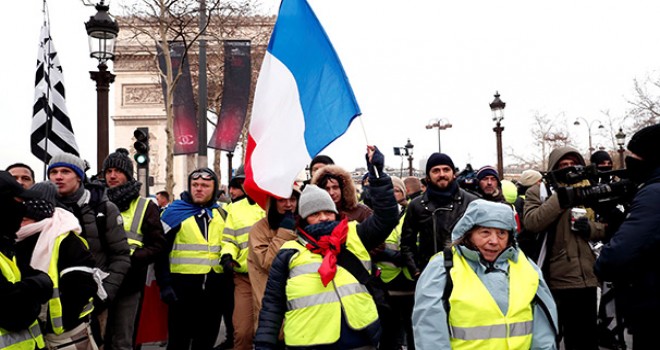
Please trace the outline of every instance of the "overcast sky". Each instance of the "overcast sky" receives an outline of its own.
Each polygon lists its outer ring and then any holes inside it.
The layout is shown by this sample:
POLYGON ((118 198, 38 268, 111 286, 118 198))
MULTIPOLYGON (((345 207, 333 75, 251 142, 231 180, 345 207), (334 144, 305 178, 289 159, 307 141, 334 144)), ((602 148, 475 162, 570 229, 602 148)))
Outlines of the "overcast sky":
MULTIPOLYGON (((519 156, 537 153, 529 131, 535 111, 552 116, 564 115, 568 129, 582 151, 586 152, 588 131, 586 125, 572 126, 576 117, 606 121, 601 111, 608 110, 614 117, 621 117, 627 108, 626 99, 632 97, 634 78, 643 78, 660 70, 660 31, 657 27, 658 1, 512 1, 364 0, 309 0, 339 54, 363 112, 362 120, 368 142, 382 148, 388 165, 399 167, 400 159, 392 154, 392 147, 404 145, 409 137, 414 145, 415 163, 438 149, 437 129, 428 130, 424 127, 434 118, 446 118, 454 127, 441 133, 443 152, 448 153, 461 168, 469 161, 476 167, 496 162, 495 138, 489 105, 497 89, 506 103, 503 139, 505 151, 512 148, 519 156)), ((5 47, 0 62, 3 71, 0 104, 4 111, 0 131, 0 167, 22 160, 40 170, 41 164, 29 151, 29 137, 34 89, 34 77, 39 31, 43 19, 41 1, 8 1, 0 21, 5 47)), ((96 62, 89 58, 84 22, 96 11, 76 0, 49 0, 51 33, 63 66, 69 113, 83 157, 96 165, 96 91, 88 72, 96 69, 96 62)), ((362 130, 360 120, 356 119, 347 133, 324 151, 344 167, 351 169, 364 163, 365 134, 362 130)), ((594 145, 613 146, 607 140, 594 134, 594 145)), ((279 1, 263 0, 275 13, 279 1)), ((111 1, 111 11, 118 1, 111 1)), ((505 157, 505 164, 514 160, 505 157)), ((111 150, 120 145, 110 145, 111 150)))

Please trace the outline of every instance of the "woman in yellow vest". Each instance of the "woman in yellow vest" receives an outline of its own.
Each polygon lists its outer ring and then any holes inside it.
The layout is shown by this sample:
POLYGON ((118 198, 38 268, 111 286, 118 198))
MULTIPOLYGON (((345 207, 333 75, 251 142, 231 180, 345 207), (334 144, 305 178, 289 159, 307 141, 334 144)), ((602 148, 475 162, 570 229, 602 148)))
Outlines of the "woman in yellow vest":
POLYGON ((460 349, 556 349, 557 312, 554 301, 538 267, 519 250, 513 237, 516 227, 513 209, 508 205, 480 200, 471 202, 463 216, 456 225, 452 233, 453 244, 450 250, 435 255, 420 277, 416 288, 413 321, 415 344, 417 350, 460 349))
POLYGON ((71 213, 61 208, 55 208, 57 188, 52 182, 39 182, 30 189, 40 194, 39 198, 26 201, 27 210, 23 220, 21 229, 17 232, 16 256, 20 267, 31 267, 49 274, 54 286, 54 291, 47 305, 44 327, 45 340, 48 347, 66 348, 75 344, 77 349, 96 349, 89 325, 89 316, 93 309, 93 297, 97 294, 98 286, 93 277, 95 262, 85 239, 80 236, 81 228, 76 217, 71 213))
POLYGON ((397 224, 397 209, 390 178, 382 172, 383 156, 374 148, 370 148, 368 162, 369 172, 380 176, 370 175, 371 192, 374 214, 359 224, 339 216, 335 204, 329 194, 315 185, 307 185, 301 195, 298 206, 298 211, 301 219, 296 227, 297 239, 284 243, 272 264, 259 318, 259 323, 254 342, 256 349, 276 349, 280 326, 284 323, 283 334, 287 349, 376 349, 380 336, 380 327, 376 304, 360 276, 369 275, 371 263, 368 251, 383 242, 397 224))

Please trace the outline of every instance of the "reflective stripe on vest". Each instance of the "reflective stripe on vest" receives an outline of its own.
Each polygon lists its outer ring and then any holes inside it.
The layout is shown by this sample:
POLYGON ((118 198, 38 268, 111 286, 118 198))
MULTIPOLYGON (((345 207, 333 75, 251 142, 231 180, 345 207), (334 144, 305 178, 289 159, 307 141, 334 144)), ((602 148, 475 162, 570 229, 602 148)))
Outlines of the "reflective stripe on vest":
MULTIPOLYGON (((407 268, 403 268, 389 261, 379 261, 375 264, 381 269, 381 273, 380 277, 384 283, 388 283, 395 279, 402 271, 406 278, 412 281, 413 280, 407 268)), ((385 241, 385 248, 395 251, 400 251, 400 244, 402 228, 405 217, 405 214, 400 217, 399 222, 385 241)))
POLYGON ((206 239, 201 231, 194 215, 188 218, 181 223, 181 227, 175 238, 173 246, 169 256, 170 270, 173 273, 190 274, 207 274, 212 270, 218 273, 222 273, 222 268, 219 263, 222 246, 221 240, 224 221, 217 208, 212 210, 213 216, 208 226, 207 231, 208 240, 206 239))
POLYGON ((450 304, 449 322, 450 328, 450 341, 452 349, 529 349, 531 345, 533 316, 532 301, 537 291, 539 283, 539 275, 523 253, 519 250, 517 262, 509 261, 509 294, 507 314, 503 315, 497 303, 463 256, 453 248, 453 267, 450 271, 454 286, 449 300, 450 304))
MULTIPOLYGON (((298 251, 289 262, 289 276, 286 283, 287 309, 285 315, 284 330, 286 346, 311 346, 334 343, 339 339, 343 314, 349 327, 356 330, 362 330, 377 321, 378 316, 375 304, 366 287, 358 282, 356 278, 341 266, 337 264, 337 273, 331 282, 325 288, 321 281, 318 271, 323 258, 320 254, 313 253, 296 241, 288 241, 280 249, 294 249, 298 251)), ((365 266, 371 266, 368 253, 357 235, 356 222, 349 222, 349 230, 345 249, 349 249, 365 266)))
MULTIPOLYGON (((48 274, 53 283, 53 291, 51 299, 48 302, 48 312, 51 325, 53 332, 57 335, 62 334, 65 330, 63 327, 62 314, 63 310, 60 297, 59 288, 59 271, 58 267, 59 257, 59 252, 62 241, 70 235, 75 235, 88 249, 88 242, 82 237, 73 232, 67 233, 57 237, 54 244, 48 271, 48 274)), ((93 297, 90 297, 89 302, 83 309, 79 315, 79 318, 82 318, 89 314, 93 309, 92 305, 90 310, 90 304, 93 303, 93 297)))
MULTIPOLYGON (((15 332, 10 331, 0 328, 0 350, 32 350, 36 347, 41 348, 45 347, 45 345, 38 322, 35 318, 35 320, 28 329, 15 332)), ((21 279, 21 275, 14 259, 7 258, 4 254, 0 253, 0 271, 9 283, 18 283, 21 279)))
POLYGON ((251 204, 246 197, 236 202, 231 203, 226 207, 227 217, 223 233, 223 249, 221 255, 229 254, 240 266, 234 267, 234 271, 241 273, 247 273, 248 240, 249 232, 253 225, 258 221, 265 217, 265 211, 256 204, 251 204))
POLYGON ((143 235, 141 231, 142 222, 143 222, 149 200, 141 197, 136 197, 131 203, 128 209, 122 212, 121 213, 124 225, 124 229, 126 233, 131 255, 134 253, 135 249, 143 247, 143 235))

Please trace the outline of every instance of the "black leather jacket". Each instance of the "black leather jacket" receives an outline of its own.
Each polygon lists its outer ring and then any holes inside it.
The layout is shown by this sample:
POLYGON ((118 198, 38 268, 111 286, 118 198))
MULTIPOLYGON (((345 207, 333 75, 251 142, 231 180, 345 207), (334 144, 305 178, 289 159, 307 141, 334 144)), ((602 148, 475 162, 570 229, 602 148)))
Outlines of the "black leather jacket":
POLYGON ((410 260, 414 261, 419 271, 423 270, 432 256, 441 251, 451 242, 451 232, 454 227, 465 211, 469 203, 479 197, 459 188, 449 205, 438 206, 428 198, 428 192, 416 197, 408 206, 402 230, 401 245, 401 252, 404 260, 408 260, 407 266, 410 266, 410 260))

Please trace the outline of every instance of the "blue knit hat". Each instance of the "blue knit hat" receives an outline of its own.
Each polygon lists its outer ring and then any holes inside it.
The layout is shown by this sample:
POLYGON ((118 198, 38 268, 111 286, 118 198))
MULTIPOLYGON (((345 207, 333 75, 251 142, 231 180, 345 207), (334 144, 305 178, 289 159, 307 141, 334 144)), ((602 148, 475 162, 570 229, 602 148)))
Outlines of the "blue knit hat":
POLYGON ((69 168, 74 171, 81 180, 85 180, 85 164, 84 160, 73 154, 69 153, 61 153, 52 157, 48 166, 48 173, 52 169, 58 167, 65 167, 69 168))

